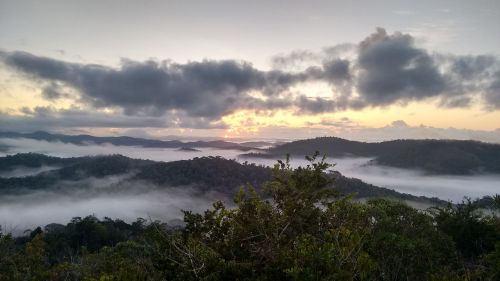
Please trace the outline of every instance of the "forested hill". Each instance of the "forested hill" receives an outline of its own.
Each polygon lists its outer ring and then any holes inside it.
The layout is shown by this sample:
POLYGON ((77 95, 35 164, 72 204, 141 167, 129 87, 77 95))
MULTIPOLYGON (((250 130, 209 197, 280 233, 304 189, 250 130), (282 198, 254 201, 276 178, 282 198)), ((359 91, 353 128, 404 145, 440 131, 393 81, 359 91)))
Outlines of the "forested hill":
POLYGON ((15 237, 0 228, 0 281, 49 280, 152 280, 194 281, 199 280, 336 280, 342 281, 365 280, 444 280, 500 280, 500 219, 494 211, 500 209, 500 195, 492 198, 495 208, 485 213, 475 201, 466 200, 462 203, 433 208, 423 212, 400 202, 375 198, 362 202, 340 197, 330 189, 327 170, 330 166, 315 157, 310 157, 311 165, 295 169, 280 165, 273 169, 273 179, 267 183, 269 193, 264 196, 250 189, 238 191, 231 206, 219 200, 202 213, 184 211, 183 226, 142 219, 131 222, 106 217, 101 220, 95 216, 75 217, 65 225, 55 223, 25 231, 23 236, 15 237))
POLYGON ((500 144, 493 144, 474 141, 444 140, 399 140, 371 143, 352 141, 334 137, 322 137, 311 139, 301 140, 283 144, 270 148, 261 153, 250 153, 244 155, 251 157, 264 157, 269 158, 282 157, 287 154, 294 156, 312 155, 316 150, 331 157, 373 157, 374 159, 372 163, 394 167, 412 169, 420 169, 433 174, 449 174, 464 175, 478 173, 500 173, 500 144))
MULTIPOLYGON (((42 131, 30 133, 6 132, 0 132, 0 138, 23 138, 30 139, 53 142, 57 141, 59 142, 79 145, 96 144, 110 144, 122 146, 136 146, 154 148, 207 148, 230 149, 245 151, 256 149, 253 143, 249 142, 241 144, 217 140, 211 141, 198 141, 184 142, 177 140, 167 140, 169 141, 142 138, 138 138, 126 136, 106 137, 100 137, 88 135, 74 135, 54 134, 42 131)), ((259 145, 263 145, 261 142, 259 145)))
MULTIPOLYGON (((223 193, 230 197, 243 185, 250 184, 259 189, 265 182, 271 179, 271 168, 247 163, 240 163, 234 160, 229 160, 219 157, 206 157, 170 162, 162 162, 134 159, 119 155, 67 158, 61 158, 31 153, 0 157, 0 172, 6 172, 24 167, 37 168, 50 165, 56 168, 38 174, 22 177, 0 178, 0 191, 3 195, 23 193, 27 193, 37 190, 77 188, 86 188, 80 184, 72 184, 94 178, 103 178, 114 176, 126 175, 121 182, 113 182, 112 184, 117 187, 124 183, 134 183, 123 186, 129 187, 145 183, 151 183, 161 188, 185 186, 192 187, 202 192, 209 191, 215 191, 223 193)), ((333 180, 333 185, 341 194, 357 193, 357 197, 368 198, 381 197, 438 204, 445 203, 437 198, 420 197, 399 193, 393 190, 368 184, 358 179, 346 178, 336 171, 329 175, 333 180)))
POLYGON ((201 190, 215 190, 232 194, 238 186, 248 183, 258 185, 270 178, 271 173, 270 169, 250 164, 241 164, 233 160, 229 160, 219 157, 205 157, 169 162, 159 162, 147 160, 134 159, 119 155, 96 156, 69 158, 50 157, 42 154, 30 153, 26 154, 17 154, 12 156, 0 157, 0 171, 7 171, 27 167, 33 168, 51 164, 57 168, 34 175, 21 177, 0 178, 0 189, 3 193, 18 192, 26 192, 39 189, 57 188, 63 181, 67 187, 69 182, 83 181, 92 178, 104 178, 112 176, 126 175, 125 181, 145 181, 165 187, 176 186, 192 186, 201 190))

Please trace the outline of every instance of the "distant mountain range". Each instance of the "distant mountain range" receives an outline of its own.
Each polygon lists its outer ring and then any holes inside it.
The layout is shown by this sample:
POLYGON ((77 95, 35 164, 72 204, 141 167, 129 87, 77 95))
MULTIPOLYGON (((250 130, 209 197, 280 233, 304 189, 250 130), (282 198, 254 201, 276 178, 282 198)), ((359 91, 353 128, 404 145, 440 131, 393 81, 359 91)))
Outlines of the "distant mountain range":
POLYGON ((259 146, 268 146, 273 143, 261 142, 255 142, 237 143, 218 140, 208 141, 197 141, 183 142, 179 140, 167 140, 169 141, 130 137, 128 136, 106 137, 99 137, 88 135, 72 135, 56 134, 40 131, 31 133, 5 132, 0 132, 0 138, 22 138, 53 142, 58 141, 64 143, 68 143, 77 145, 100 144, 111 144, 121 146, 138 146, 152 148, 206 148, 229 149, 244 151, 258 149, 259 146))
MULTIPOLYGON (((41 154, 26 153, 0 157, 0 171, 6 172, 21 168, 38 168, 44 166, 51 166, 55 169, 28 176, 18 177, 0 178, 0 196, 8 196, 18 194, 24 194, 36 191, 58 190, 62 192, 68 188, 75 188, 82 185, 76 183, 87 180, 90 178, 101 179, 112 176, 129 175, 118 182, 109 183, 118 189, 123 183, 126 188, 149 183, 161 188, 178 187, 186 187, 193 188, 201 192, 216 191, 230 197, 242 186, 250 184, 259 189, 267 181, 271 179, 271 168, 247 163, 242 164, 234 160, 229 160, 219 157, 205 157, 169 162, 162 162, 134 159, 119 155, 66 158, 52 157, 41 154)), ((348 178, 337 172, 331 172, 333 187, 343 194, 357 193, 357 198, 369 198, 380 197, 419 202, 430 204, 441 204, 446 203, 439 199, 400 193, 390 189, 378 187, 364 182, 358 179, 348 178)))
MULTIPOLYGON (((371 143, 347 140, 335 137, 325 137, 295 141, 274 145, 270 142, 246 142, 238 143, 219 140, 207 141, 194 141, 184 142, 177 140, 159 140, 139 138, 125 136, 111 137, 99 137, 88 135, 64 135, 40 131, 32 133, 0 132, 0 138, 24 138, 44 141, 69 143, 77 145, 100 144, 111 144, 121 146, 137 146, 149 148, 172 148, 187 152, 202 148, 210 148, 238 150, 246 153, 239 156, 277 159, 282 158, 287 154, 300 157, 313 154, 317 151, 330 157, 368 157, 374 159, 368 164, 381 165, 406 169, 416 169, 432 174, 468 175, 482 173, 500 174, 500 144, 494 144, 475 141, 449 140, 397 140, 371 143)), ((0 151, 8 151, 8 148, 0 144, 0 151)))
POLYGON ((500 173, 500 144, 493 144, 474 141, 444 140, 397 140, 371 143, 352 141, 334 137, 323 137, 319 138, 295 141, 275 146, 258 153, 250 153, 242 155, 248 157, 275 158, 281 158, 285 155, 298 156, 311 155, 316 151, 331 157, 373 157, 371 164, 375 164, 408 169, 419 169, 431 174, 444 174, 465 175, 477 173, 500 173))

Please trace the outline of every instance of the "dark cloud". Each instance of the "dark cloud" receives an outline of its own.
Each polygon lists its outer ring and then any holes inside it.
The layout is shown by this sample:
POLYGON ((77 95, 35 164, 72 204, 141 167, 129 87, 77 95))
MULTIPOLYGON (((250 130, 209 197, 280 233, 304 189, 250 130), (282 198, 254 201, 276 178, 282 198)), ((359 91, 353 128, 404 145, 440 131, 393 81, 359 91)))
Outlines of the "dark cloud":
POLYGON ((488 55, 472 56, 459 56, 432 53, 416 45, 413 36, 397 32, 389 35, 382 27, 375 32, 357 45, 343 44, 323 49, 319 52, 299 51, 273 58, 274 66, 280 68, 269 71, 258 70, 248 62, 232 60, 215 61, 211 60, 181 64, 168 61, 147 61, 141 62, 125 60, 116 68, 99 65, 74 63, 37 56, 24 52, 0 52, 0 58, 6 64, 40 83, 43 97, 50 100, 68 96, 64 90, 76 90, 79 101, 95 108, 111 108, 122 112, 119 118, 163 119, 166 126, 184 124, 195 128, 203 122, 209 126, 222 117, 239 109, 266 110, 293 108, 299 113, 315 114, 328 112, 405 103, 432 98, 442 107, 466 107, 478 101, 491 110, 500 110, 500 63, 497 57, 488 55), (310 81, 327 82, 333 88, 329 98, 306 97, 309 93, 295 92, 293 86, 310 81), (252 93, 259 92, 260 96, 252 93))
MULTIPOLYGON (((442 68, 443 75, 446 80, 446 88, 440 96, 440 105, 446 107, 467 107, 473 104, 474 100, 482 99, 486 108, 493 109, 489 104, 488 97, 489 90, 494 85, 495 79, 494 73, 500 69, 500 61, 495 57, 490 55, 466 56, 459 56, 435 54, 434 59, 442 68)), ((497 104, 496 109, 500 108, 497 104)))
POLYGON ((357 63, 357 67, 360 73, 357 82, 357 88, 362 100, 368 105, 372 106, 381 105, 387 105, 397 102, 403 102, 425 98, 439 95, 446 87, 445 80, 442 76, 430 55, 425 50, 414 47, 413 37, 400 33, 396 33, 392 35, 388 35, 385 30, 379 28, 376 32, 360 43, 357 63))
POLYGON ((65 97, 66 97, 70 96, 66 93, 64 91, 60 85, 54 82, 50 82, 49 84, 42 88, 42 97, 48 100, 56 100, 65 97))
POLYGON ((490 86, 488 88, 485 94, 485 99, 487 103, 487 107, 491 109, 500 109, 500 70, 494 74, 494 79, 490 86))
POLYGON ((285 95, 285 97, 275 98, 277 97, 269 97, 265 100, 253 98, 248 98, 244 101, 242 102, 244 103, 246 108, 250 109, 261 110, 271 110, 291 107, 293 105, 293 101, 289 97, 285 95))
POLYGON ((487 78, 489 69, 499 63, 496 57, 489 55, 481 55, 475 56, 469 55, 467 56, 448 56, 452 63, 450 71, 455 74, 458 78, 467 80, 471 80, 487 78))
POLYGON ((3 112, 0 112, 0 128, 7 131, 9 130, 24 131, 47 130, 66 128, 88 127, 97 128, 174 128, 215 129, 214 128, 222 129, 226 128, 225 125, 219 122, 214 122, 201 117, 192 117, 180 115, 168 114, 168 116, 157 117, 145 116, 131 116, 120 114, 116 114, 96 112, 91 112, 80 109, 66 109, 58 110, 51 107, 36 107, 32 109, 24 106, 20 111, 24 115, 14 115, 3 112))
POLYGON ((338 111, 348 108, 359 109, 369 106, 381 106, 390 105, 395 103, 404 104, 410 101, 437 98, 439 105, 445 107, 467 107, 480 100, 490 110, 500 109, 500 100, 498 92, 500 80, 494 73, 500 73, 500 62, 498 58, 490 55, 466 56, 447 55, 432 53, 415 45, 414 39, 411 35, 398 32, 389 35, 383 28, 378 28, 376 32, 358 44, 355 58, 341 60, 336 56, 324 63, 323 68, 325 79, 331 83, 340 94, 335 97, 338 111), (333 70, 337 75, 326 75, 333 70), (332 81, 331 77, 337 79, 332 81))
POLYGON ((336 85, 343 85, 350 82, 352 80, 350 68, 350 61, 343 59, 337 59, 333 60, 324 62, 323 69, 324 76, 325 80, 330 81, 336 85))
POLYGON ((443 107, 452 108, 464 108, 469 107, 472 103, 472 98, 464 94, 459 94, 461 95, 451 96, 447 96, 440 99, 439 105, 443 107))
POLYGON ((296 99, 295 104, 299 109, 299 113, 317 114, 320 113, 331 112, 336 109, 336 105, 335 101, 329 99, 321 98, 322 97, 309 98, 304 96, 300 96, 296 99))
MULTIPOLYGON (((186 64, 178 64, 165 61, 160 62, 152 61, 138 62, 127 60, 123 60, 119 69, 112 68, 99 65, 87 65, 64 62, 23 52, 15 52, 4 55, 4 61, 9 65, 24 73, 38 79, 63 83, 80 91, 82 99, 96 107, 122 107, 125 113, 131 115, 160 115, 169 110, 182 110, 189 116, 216 119, 241 107, 245 107, 244 101, 248 101, 248 92, 254 90, 260 91, 269 96, 276 95, 297 83, 309 79, 307 74, 291 74, 276 70, 267 72, 257 70, 249 63, 229 60, 223 61, 215 61, 207 60, 200 62, 190 62, 186 64)), ((51 91, 52 96, 58 97, 51 91)))
POLYGON ((432 53, 416 46, 414 38, 410 35, 397 32, 389 35, 383 28, 379 29, 357 45, 342 44, 324 49, 320 52, 298 51, 272 58, 275 65, 286 67, 295 66, 308 61, 312 66, 302 68, 311 80, 327 81, 332 87, 334 93, 333 100, 324 99, 325 105, 319 105, 320 101, 299 99, 295 104, 300 107, 300 112, 323 112, 324 107, 331 110, 360 109, 369 106, 384 106, 396 103, 405 104, 411 101, 436 98, 440 107, 467 107, 479 100, 490 110, 500 109, 498 96, 499 80, 494 74, 500 70, 499 58, 491 55, 461 56, 432 53))

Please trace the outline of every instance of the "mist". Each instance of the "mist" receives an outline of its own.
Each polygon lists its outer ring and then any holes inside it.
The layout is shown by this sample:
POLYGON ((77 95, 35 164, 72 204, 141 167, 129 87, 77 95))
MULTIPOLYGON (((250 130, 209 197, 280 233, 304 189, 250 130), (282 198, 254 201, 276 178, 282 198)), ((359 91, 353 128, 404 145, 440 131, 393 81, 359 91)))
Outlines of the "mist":
POLYGON ((61 167, 55 166, 43 166, 34 168, 19 166, 17 167, 12 168, 14 169, 4 171, 0 171, 0 177, 6 178, 15 177, 22 177, 35 175, 40 173, 49 171, 54 170, 59 168, 61 167))
MULTIPOLYGON (((189 187, 177 188, 153 185, 147 182, 131 182, 129 174, 97 179, 91 177, 85 180, 76 182, 60 182, 50 190, 34 192, 22 195, 12 196, 0 195, 0 224, 4 229, 19 233, 26 229, 53 223, 65 223, 75 216, 86 216, 92 214, 101 217, 119 218, 128 221, 132 221, 139 217, 167 221, 182 218, 181 210, 190 210, 200 212, 210 207, 213 201, 221 199, 231 202, 231 198, 223 198, 220 194, 212 193, 202 194, 189 187)), ((401 169, 375 165, 366 165, 372 158, 328 158, 327 161, 336 165, 332 168, 349 177, 358 178, 368 183, 402 192, 420 196, 435 197, 456 202, 460 201, 466 196, 473 198, 500 193, 500 175, 451 176, 429 175, 421 171, 401 169)), ((133 158, 160 161, 170 161, 190 159, 195 157, 216 156, 270 166, 276 164, 276 159, 246 158, 238 158, 242 151, 204 148, 191 152, 165 148, 151 148, 94 144, 80 145, 24 139, 0 139, 0 144, 9 148, 1 154, 6 155, 25 152, 32 152, 61 157, 119 154, 133 158)), ((30 175, 56 168, 52 167, 30 168, 17 167, 13 170, 1 173, 1 177, 30 175)), ((303 158, 291 158, 292 167, 303 166, 309 163, 303 158)))
POLYGON ((488 174, 466 176, 458 175, 430 175, 418 170, 409 170, 377 165, 364 165, 364 159, 334 159, 339 165, 339 170, 347 176, 361 179, 366 182, 383 187, 393 189, 399 192, 438 198, 455 202, 460 202, 466 196, 472 198, 476 198, 500 193, 500 175, 488 174))
POLYGON ((101 145, 92 144, 80 145, 58 142, 52 142, 29 139, 15 139, 1 138, 0 144, 9 147, 0 153, 0 155, 8 155, 29 152, 39 153, 51 156, 62 157, 72 157, 119 154, 132 158, 139 159, 146 159, 165 162, 189 159, 197 157, 212 156, 221 156, 228 159, 234 159, 243 151, 209 148, 197 148, 198 151, 191 151, 187 152, 174 148, 152 148, 128 146, 118 146, 109 144, 101 145))
POLYGON ((180 187, 157 186, 147 182, 135 181, 128 181, 131 175, 125 174, 97 179, 92 177, 83 181, 61 181, 52 187, 42 191, 36 191, 20 195, 0 195, 0 224, 3 230, 20 236, 25 230, 53 223, 67 223, 74 217, 84 217, 92 214, 99 218, 108 217, 131 222, 139 218, 150 220, 159 220, 169 223, 179 224, 183 217, 182 210, 191 210, 195 212, 201 212, 209 208, 214 201, 219 200, 229 201, 222 195, 215 192, 202 193, 188 186, 180 187))
MULTIPOLYGON (((377 165, 366 165, 373 158, 327 158, 328 162, 336 164, 332 169, 340 172, 346 176, 360 179, 368 183, 402 192, 420 196, 435 197, 445 200, 460 201, 466 196, 476 198, 500 193, 500 175, 471 175, 465 176, 443 175, 429 175, 421 171, 395 168, 377 165)), ((0 139, 0 144, 5 145, 9 148, 0 154, 5 155, 26 152, 35 152, 58 157, 72 157, 92 155, 98 155, 121 154, 128 157, 139 159, 147 159, 157 161, 171 161, 191 159, 196 157, 213 156, 221 156, 228 159, 235 159, 239 161, 260 164, 272 167, 276 163, 276 159, 249 158, 240 158, 241 151, 207 148, 198 148, 199 151, 186 152, 168 148, 152 148, 108 145, 97 145, 93 144, 83 145, 78 145, 56 142, 39 141, 30 139, 5 139, 0 139)), ((295 157, 291 159, 291 167, 305 166, 308 162, 302 157, 295 157)))
MULTIPOLYGON (((131 222, 140 217, 154 220, 169 221, 183 218, 181 210, 189 210, 200 212, 209 208, 214 201, 219 200, 231 201, 216 192, 202 193, 189 187, 179 187, 157 186, 148 182, 130 181, 131 173, 101 178, 90 177, 81 181, 61 181, 44 191, 30 191, 21 195, 0 195, 0 224, 4 231, 20 234, 25 230, 51 223, 66 223, 73 217, 82 217, 93 214, 101 218, 105 216, 120 219, 131 222)), ((8 148, 1 152, 1 156, 30 152, 59 157, 76 157, 94 155, 120 154, 132 158, 153 160, 166 162, 208 156, 221 156, 227 158, 236 158, 242 151, 205 148, 190 152, 167 148, 153 148, 107 145, 77 145, 58 142, 51 142, 26 139, 5 139, 0 139, 0 144, 8 148)), ((13 170, 1 172, 0 177, 20 177, 32 175, 53 169, 58 167, 43 166, 38 168, 17 167, 13 170)))
MULTIPOLYGON (((372 158, 327 158, 328 162, 336 165, 331 170, 337 170, 345 176, 360 179, 366 182, 380 187, 384 187, 395 190, 402 193, 406 193, 419 196, 436 197, 445 200, 450 200, 454 202, 460 202, 466 196, 472 198, 479 198, 488 195, 492 195, 500 193, 500 175, 470 175, 466 176, 444 175, 429 175, 422 171, 396 168, 378 165, 368 164, 372 158)), ((275 164, 275 160, 267 159, 251 158, 246 160, 259 164, 271 166, 275 164)), ((308 162, 303 158, 291 158, 291 167, 307 165, 308 162)))

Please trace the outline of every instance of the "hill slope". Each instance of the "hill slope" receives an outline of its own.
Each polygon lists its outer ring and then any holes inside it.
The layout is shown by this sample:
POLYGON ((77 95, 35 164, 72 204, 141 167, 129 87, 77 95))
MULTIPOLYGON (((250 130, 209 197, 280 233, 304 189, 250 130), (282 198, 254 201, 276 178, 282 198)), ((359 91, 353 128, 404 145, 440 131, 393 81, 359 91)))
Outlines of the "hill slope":
POLYGON ((471 141, 445 140, 398 140, 375 143, 369 143, 354 141, 333 137, 323 137, 311 139, 295 141, 270 148, 261 153, 251 153, 243 155, 249 157, 262 157, 269 158, 282 157, 287 154, 294 156, 310 155, 317 151, 331 157, 374 157, 372 164, 376 164, 409 169, 420 169, 433 174, 447 174, 464 175, 476 173, 500 173, 500 145, 471 141))
MULTIPOLYGON (((60 168, 30 176, 6 178, 0 178, 0 190, 3 195, 27 193, 39 190, 56 189, 61 187, 60 183, 64 182, 64 188, 81 185, 70 184, 92 178, 104 178, 112 176, 127 175, 123 181, 139 184, 146 182, 164 188, 180 186, 190 186, 202 192, 215 191, 231 196, 243 185, 251 184, 259 189, 267 181, 271 179, 271 168, 246 163, 242 164, 234 160, 229 160, 219 157, 206 157, 170 162, 162 162, 134 159, 119 155, 69 158, 50 157, 40 154, 28 153, 30 154, 17 154, 12 156, 0 157, 0 171, 8 170, 14 167, 38 167, 49 164, 58 166, 60 168)), ((390 189, 378 187, 359 180, 345 177, 337 172, 332 172, 330 176, 336 189, 343 194, 357 193, 359 197, 385 197, 431 203, 443 203, 440 199, 433 198, 419 197, 407 194, 402 194, 390 189)), ((112 182, 116 185, 121 183, 112 182)))
POLYGON ((42 131, 38 131, 32 133, 0 132, 0 138, 24 138, 44 141, 55 142, 55 141, 79 145, 94 144, 110 144, 122 146, 137 146, 153 148, 206 148, 206 147, 222 149, 232 149, 244 151, 248 151, 256 148, 251 144, 253 143, 241 144, 217 140, 213 141, 200 141, 184 142, 177 140, 171 140, 167 141, 150 139, 138 138, 126 136, 108 137, 99 137, 88 135, 74 135, 54 134, 42 131))

